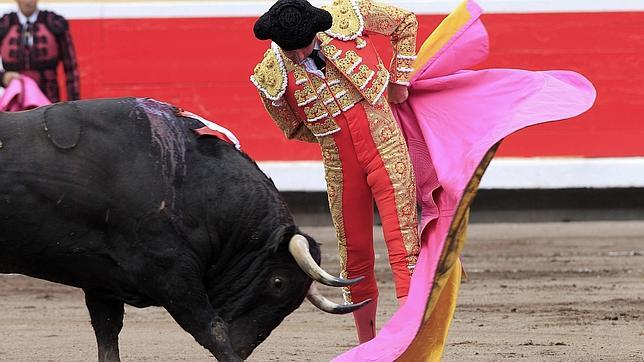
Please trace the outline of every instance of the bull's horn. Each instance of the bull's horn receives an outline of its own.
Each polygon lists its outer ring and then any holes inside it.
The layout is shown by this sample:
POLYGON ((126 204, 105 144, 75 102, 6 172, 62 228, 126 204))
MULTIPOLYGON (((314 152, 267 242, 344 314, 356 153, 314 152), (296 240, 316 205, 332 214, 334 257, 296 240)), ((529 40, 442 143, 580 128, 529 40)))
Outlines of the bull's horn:
POLYGON ((321 310, 328 313, 335 314, 345 314, 350 313, 356 310, 369 303, 372 299, 368 299, 362 302, 355 304, 338 304, 329 300, 320 293, 319 292, 316 287, 315 284, 311 284, 307 295, 307 299, 315 306, 321 310))
POLYGON ((308 242, 304 236, 297 234, 295 234, 291 239, 289 243, 289 250, 292 255, 299 266, 304 272, 314 280, 329 286, 342 287, 352 285, 362 280, 365 277, 360 277, 352 279, 345 279, 333 276, 321 268, 314 260, 310 253, 308 242))

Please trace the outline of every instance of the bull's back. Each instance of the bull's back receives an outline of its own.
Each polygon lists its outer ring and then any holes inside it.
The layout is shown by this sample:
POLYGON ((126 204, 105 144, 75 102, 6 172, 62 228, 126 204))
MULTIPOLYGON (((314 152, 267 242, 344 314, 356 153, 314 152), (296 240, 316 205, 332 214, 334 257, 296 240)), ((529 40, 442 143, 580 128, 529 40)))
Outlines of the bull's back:
MULTIPOLYGON (((96 172, 90 162, 99 163, 109 159, 113 160, 123 156, 115 151, 129 144, 141 149, 141 143, 133 138, 140 137, 141 122, 133 122, 131 115, 135 99, 106 99, 100 100, 66 102, 43 107, 28 111, 12 113, 0 113, 0 183, 13 183, 17 177, 26 182, 32 175, 41 178, 56 178, 76 172, 82 167, 90 177, 96 172)), ((136 151, 131 147, 127 147, 129 152, 136 151)))
POLYGON ((25 112, 0 114, 0 250, 0 267, 12 262, 23 263, 17 257, 40 255, 57 256, 61 267, 70 260, 69 255, 104 251, 107 243, 113 242, 114 236, 107 234, 127 233, 136 227, 132 221, 162 204, 176 174, 176 159, 183 157, 181 147, 181 132, 169 117, 171 110, 161 103, 140 99, 127 98, 80 101, 56 104, 25 112))

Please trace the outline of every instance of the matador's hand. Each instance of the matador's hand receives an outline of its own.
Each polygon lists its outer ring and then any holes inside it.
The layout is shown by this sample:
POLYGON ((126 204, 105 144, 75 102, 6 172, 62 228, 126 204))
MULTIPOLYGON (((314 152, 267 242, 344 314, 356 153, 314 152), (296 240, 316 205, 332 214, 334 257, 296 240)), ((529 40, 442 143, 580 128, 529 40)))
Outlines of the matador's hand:
POLYGON ((9 84, 13 79, 17 79, 20 78, 20 74, 16 72, 8 71, 6 73, 5 71, 2 81, 2 83, 5 87, 9 85, 9 84))
POLYGON ((408 96, 408 90, 407 86, 394 83, 390 83, 388 87, 388 101, 393 104, 398 104, 403 102, 407 100, 408 96))

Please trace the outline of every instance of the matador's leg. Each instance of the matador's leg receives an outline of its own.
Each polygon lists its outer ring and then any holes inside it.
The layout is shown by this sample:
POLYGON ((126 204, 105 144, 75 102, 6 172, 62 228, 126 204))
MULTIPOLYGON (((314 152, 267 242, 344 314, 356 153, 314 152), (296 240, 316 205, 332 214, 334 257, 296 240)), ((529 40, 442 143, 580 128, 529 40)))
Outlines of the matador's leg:
POLYGON ((350 128, 344 115, 335 118, 342 130, 332 135, 321 138, 320 142, 322 146, 331 212, 338 239, 341 268, 341 276, 348 278, 354 278, 363 275, 366 279, 357 284, 345 289, 345 298, 347 302, 357 303, 370 298, 372 302, 358 311, 354 312, 354 316, 360 343, 365 342, 375 337, 375 321, 378 293, 375 276, 374 267, 375 258, 373 246, 373 199, 362 166, 356 156, 354 141, 350 128))
POLYGON ((416 206, 416 188, 413 170, 405 141, 387 104, 384 101, 374 106, 365 103, 364 106, 374 148, 377 152, 371 161, 371 166, 368 170, 368 181, 377 204, 382 223, 384 236, 388 247, 389 261, 393 271, 397 297, 402 298, 407 296, 409 289, 411 274, 418 258, 420 247, 416 206))
POLYGON ((345 290, 345 299, 349 302, 357 303, 368 298, 373 298, 377 296, 377 289, 374 268, 373 231, 373 200, 370 189, 367 184, 366 176, 356 157, 352 137, 344 116, 340 115, 336 119, 342 130, 330 136, 326 136, 320 139, 323 154, 330 207, 339 245, 341 277, 352 278, 364 276, 365 280, 352 286, 345 290))

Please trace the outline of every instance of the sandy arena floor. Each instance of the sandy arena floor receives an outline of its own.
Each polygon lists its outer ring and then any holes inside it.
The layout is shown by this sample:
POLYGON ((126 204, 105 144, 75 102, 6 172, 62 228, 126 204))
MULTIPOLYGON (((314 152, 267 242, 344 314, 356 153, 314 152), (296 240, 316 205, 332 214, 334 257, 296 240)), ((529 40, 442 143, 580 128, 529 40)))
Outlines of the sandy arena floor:
MULTIPOLYGON (((463 285, 455 318, 444 357, 444 361, 494 361, 505 360, 538 361, 644 361, 644 222, 587 222, 581 223, 477 224, 470 227, 470 237, 462 258, 470 277, 463 285)), ((0 361, 90 361, 96 359, 95 342, 81 290, 20 276, 0 276, 0 361)), ((352 317, 323 314, 305 301, 301 308, 287 318, 253 354, 249 361, 326 361, 355 344, 352 317)), ((205 361, 214 359, 174 322, 163 309, 151 308, 140 310, 127 306, 124 329, 120 336, 122 361, 205 361)), ((378 318, 380 325, 395 311, 392 283, 380 231, 376 229, 381 300, 378 318)), ((329 272, 338 270, 332 228, 319 227, 304 229, 323 243, 324 265, 329 272)), ((324 288, 323 293, 340 302, 340 291, 324 288)))

